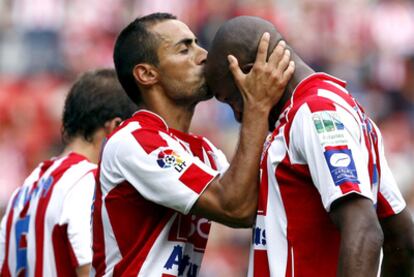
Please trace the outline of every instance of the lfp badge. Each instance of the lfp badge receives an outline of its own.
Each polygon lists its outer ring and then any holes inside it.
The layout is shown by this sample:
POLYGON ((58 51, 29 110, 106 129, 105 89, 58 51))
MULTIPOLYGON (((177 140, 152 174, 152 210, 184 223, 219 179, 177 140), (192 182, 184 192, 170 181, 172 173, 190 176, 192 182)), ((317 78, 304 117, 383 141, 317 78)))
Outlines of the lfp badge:
POLYGON ((171 149, 164 149, 159 152, 157 160, 158 165, 162 168, 168 168, 172 167, 179 172, 181 172, 186 166, 186 164, 184 160, 175 152, 171 149))

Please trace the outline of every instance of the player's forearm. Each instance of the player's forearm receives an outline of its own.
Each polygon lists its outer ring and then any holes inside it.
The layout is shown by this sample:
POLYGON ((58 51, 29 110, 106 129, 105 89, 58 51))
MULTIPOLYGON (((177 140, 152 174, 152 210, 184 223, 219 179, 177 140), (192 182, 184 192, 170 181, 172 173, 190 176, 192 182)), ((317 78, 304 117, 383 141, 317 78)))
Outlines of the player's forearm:
POLYGON ((384 256, 382 263, 381 272, 381 277, 390 277, 394 276, 405 277, 410 277, 414 276, 414 254, 413 249, 408 248, 405 246, 400 247, 388 246, 384 244, 383 252, 384 256))
POLYGON ((384 233, 383 258, 381 272, 381 276, 385 277, 394 276, 408 277, 414 276, 414 225, 410 214, 407 209, 406 209, 398 214, 381 220, 381 226, 384 233))
MULTIPOLYGON (((228 169, 222 176, 214 179, 200 197, 192 208, 191 213, 196 214, 231 227, 250 227, 254 222, 256 212, 259 186, 258 187, 260 157, 262 152, 263 145, 268 129, 268 112, 249 110, 243 118, 243 123, 240 132, 240 137, 238 146, 234 157, 228 169)), ((245 112, 247 111, 249 107, 245 107, 245 112)))
POLYGON ((253 222, 256 211, 257 205, 260 158, 262 153, 264 140, 267 134, 268 127, 267 118, 268 113, 264 111, 261 116, 258 111, 255 115, 250 112, 244 116, 240 134, 239 144, 231 164, 229 168, 219 181, 221 185, 222 196, 221 200, 224 208, 230 215, 233 219, 240 220, 240 224, 251 226, 253 222))
POLYGON ((355 232, 345 236, 346 238, 341 239, 341 245, 338 266, 338 272, 337 276, 344 277, 370 277, 368 276, 376 277, 379 266, 379 261, 382 239, 382 233, 378 230, 373 229, 371 230, 362 230, 358 233, 355 232))
POLYGON ((383 233, 377 218, 377 216, 371 200, 360 196, 356 194, 351 194, 343 198, 337 200, 331 205, 331 210, 329 214, 333 222, 340 231, 341 239, 337 275, 343 277, 376 277, 378 273, 380 252, 383 242, 383 233))

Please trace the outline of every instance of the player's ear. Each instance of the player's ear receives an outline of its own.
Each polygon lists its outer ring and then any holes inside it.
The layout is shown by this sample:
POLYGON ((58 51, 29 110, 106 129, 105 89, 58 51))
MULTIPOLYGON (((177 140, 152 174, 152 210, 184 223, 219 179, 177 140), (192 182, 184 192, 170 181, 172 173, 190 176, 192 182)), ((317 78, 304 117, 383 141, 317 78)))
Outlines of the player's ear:
POLYGON ((144 63, 135 65, 133 70, 133 74, 135 79, 140 85, 145 86, 149 86, 153 85, 158 82, 158 72, 154 66, 150 64, 149 64, 144 63))
POLYGON ((105 134, 108 135, 114 131, 116 127, 118 127, 122 121, 123 120, 119 117, 115 117, 117 118, 114 118, 105 122, 104 126, 105 134))

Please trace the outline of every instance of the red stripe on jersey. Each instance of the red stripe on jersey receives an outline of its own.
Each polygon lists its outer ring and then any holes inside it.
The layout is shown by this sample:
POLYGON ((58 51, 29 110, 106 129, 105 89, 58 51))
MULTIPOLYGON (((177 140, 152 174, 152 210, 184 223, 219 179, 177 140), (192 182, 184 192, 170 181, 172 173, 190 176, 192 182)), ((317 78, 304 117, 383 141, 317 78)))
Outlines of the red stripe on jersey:
POLYGON ((380 219, 386 218, 395 214, 395 213, 391 206, 382 194, 381 192, 378 192, 377 209, 377 214, 380 219))
MULTIPOLYGON (((9 246, 10 238, 11 226, 13 223, 13 207, 17 198, 21 191, 19 191, 14 198, 12 202, 12 206, 10 211, 11 215, 8 219, 6 227, 6 246, 5 257, 4 261, 3 268, 0 275, 3 276, 10 276, 10 270, 8 267, 8 258, 9 246)), ((37 186, 38 181, 40 178, 45 172, 53 163, 54 162, 50 160, 46 160, 48 161, 43 162, 40 168, 39 174, 37 180, 32 186, 30 193, 34 192, 33 191, 37 186)), ((19 216, 22 218, 26 216, 27 212, 28 209, 30 205, 30 200, 29 202, 28 200, 19 216)))
POLYGON ((327 213, 322 204, 320 195, 313 183, 310 175, 309 168, 305 165, 297 165, 290 162, 288 154, 276 168, 275 173, 279 186, 282 199, 285 208, 287 220, 287 239, 294 251, 294 272, 296 276, 319 277, 321 272, 326 276, 336 276, 340 242, 340 234, 327 213))
POLYGON ((137 141, 147 154, 149 154, 155 150, 161 147, 167 147, 168 145, 166 141, 160 136, 158 130, 138 129, 134 131, 133 130, 132 134, 137 141))
POLYGON ((132 118, 134 121, 138 121, 142 128, 147 129, 152 129, 161 130, 167 132, 169 128, 168 127, 165 122, 159 115, 149 111, 145 110, 140 110, 135 113, 132 118))
POLYGON ((254 267, 253 276, 256 277, 263 277, 270 276, 270 272, 269 269, 267 251, 265 250, 254 250, 254 267))
POLYGON ((50 186, 46 192, 46 195, 44 195, 45 191, 41 190, 38 193, 40 194, 39 197, 36 215, 35 220, 35 226, 37 227, 35 232, 36 242, 36 253, 35 272, 35 276, 38 277, 43 276, 43 256, 45 220, 46 209, 48 205, 55 185, 60 179, 66 171, 73 165, 85 160, 85 157, 82 156, 75 153, 71 153, 50 175, 53 179, 53 182, 50 186))
POLYGON ((55 225, 52 232, 52 241, 53 245, 57 276, 72 276, 77 277, 76 269, 79 265, 72 247, 68 239, 67 228, 67 224, 61 226, 55 225))
POLYGON ((6 232, 5 251, 3 265, 0 272, 0 276, 8 277, 11 276, 10 270, 8 264, 8 259, 10 243, 11 229, 12 227, 14 210, 13 207, 17 198, 21 192, 21 188, 16 194, 13 199, 11 203, 11 205, 8 216, 7 217, 6 228, 6 232))
POLYGON ((189 214, 190 215, 185 215, 177 213, 168 235, 168 241, 177 241, 189 243, 193 244, 195 252, 204 253, 206 248, 207 240, 208 235, 210 231, 211 223, 206 219, 189 214), (194 231, 194 226, 197 226, 197 231, 194 231))
MULTIPOLYGON (((41 179, 41 177, 45 172, 53 163, 53 161, 52 160, 48 160, 44 162, 43 162, 40 168, 40 172, 38 176, 39 176, 38 178, 32 186, 32 187, 29 193, 31 195, 36 188, 37 188, 39 180, 41 179)), ((30 206, 31 201, 27 201, 24 205, 24 207, 20 213, 20 218, 24 218, 25 217, 30 206)))
POLYGON ((350 148, 346 145, 339 145, 337 146, 325 146, 325 151, 338 150, 347 150, 350 148))
MULTIPOLYGON (((355 106, 355 102, 352 96, 349 94, 339 89, 335 86, 331 84, 324 82, 323 89, 326 89, 333 92, 342 98, 346 103, 352 107, 355 106)), ((343 87, 345 88, 344 85, 343 87)))
POLYGON ((286 125, 286 119, 285 117, 281 119, 280 124, 273 132, 270 138, 265 140, 265 142, 260 165, 261 173, 260 185, 259 190, 258 202, 257 215, 267 215, 268 191, 268 170, 267 166, 268 152, 271 145, 275 137, 279 132, 282 127, 286 125))
POLYGON ((162 276, 163 277, 176 277, 176 275, 167 274, 163 273, 162 276))
MULTIPOLYGON (((174 212, 174 211, 158 205, 143 198, 135 188, 127 182, 123 182, 110 191, 105 199, 105 205, 117 244, 120 252, 122 256, 122 260, 114 266, 113 276, 137 276, 148 254, 159 235, 174 212), (151 211, 152 217, 148 217, 148 211, 151 211), (124 226, 127 222, 128 226, 124 226)), ((103 247, 101 251, 105 251, 103 247)), ((100 254, 105 256, 105 253, 100 254)))
POLYGON ((307 104, 311 112, 313 113, 321 111, 336 111, 336 108, 332 100, 320 97, 315 95, 316 96, 312 96, 307 99, 307 104))
POLYGON ((286 272, 285 276, 287 277, 294 276, 294 274, 292 274, 292 270, 294 270, 293 266, 294 266, 293 262, 295 262, 291 259, 293 259, 292 255, 292 251, 293 251, 292 247, 289 241, 288 240, 287 251, 288 256, 287 257, 286 272))
POLYGON ((185 185, 198 194, 202 193, 201 192, 206 186, 214 177, 214 176, 207 173, 195 164, 194 163, 190 165, 190 167, 180 176, 179 180, 185 185))
POLYGON ((212 169, 217 170, 217 166, 213 157, 212 156, 213 151, 212 150, 209 144, 201 137, 185 133, 178 130, 172 129, 170 129, 170 132, 179 139, 188 143, 191 151, 194 156, 198 157, 201 161, 205 163, 203 152, 203 148, 205 152, 206 152, 212 169))
POLYGON ((93 252, 93 256, 92 265, 95 270, 96 276, 102 276, 105 272, 106 268, 105 255, 105 246, 103 225, 102 218, 102 194, 100 180, 99 181, 100 175, 100 170, 99 167, 96 176, 95 197, 93 205, 93 211, 92 216, 93 220, 92 223, 93 241, 92 246, 93 252))
POLYGON ((267 213, 268 192, 268 172, 267 165, 268 153, 268 149, 267 149, 264 155, 263 159, 261 163, 261 171, 262 169, 261 176, 262 174, 261 179, 259 190, 259 197, 258 201, 257 214, 260 215, 266 215, 267 213))
POLYGON ((359 187, 359 184, 346 181, 339 185, 340 188, 343 194, 346 194, 352 192, 357 192, 361 193, 361 191, 359 187))
POLYGON ((306 103, 311 111, 313 114, 313 112, 329 110, 330 111, 336 111, 336 108, 332 100, 325 98, 319 96, 315 94, 317 90, 313 89, 309 91, 309 95, 310 96, 296 99, 293 100, 293 107, 288 111, 286 115, 287 119, 287 123, 284 129, 284 137, 289 148, 290 142, 290 132, 292 125, 292 121, 298 111, 302 106, 302 105, 306 103))

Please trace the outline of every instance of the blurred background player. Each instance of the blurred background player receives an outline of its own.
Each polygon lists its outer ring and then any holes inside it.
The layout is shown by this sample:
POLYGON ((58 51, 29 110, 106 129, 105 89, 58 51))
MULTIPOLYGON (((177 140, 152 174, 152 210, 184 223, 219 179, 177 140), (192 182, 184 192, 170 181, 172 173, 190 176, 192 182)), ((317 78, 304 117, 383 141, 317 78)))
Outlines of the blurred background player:
MULTIPOLYGON (((262 176, 256 222, 254 227, 250 257, 249 276, 343 276, 377 276, 381 246, 384 254, 382 269, 383 276, 412 276, 414 272, 414 225, 405 203, 385 159, 383 140, 380 131, 356 101, 345 88, 345 82, 324 73, 315 73, 292 49, 292 59, 296 65, 296 70, 280 102, 276 103, 269 118, 272 133, 266 141, 261 166, 262 176)), ((214 39, 208 57, 206 69, 206 78, 217 99, 231 105, 237 120, 241 120, 246 114, 240 114, 243 102, 237 87, 247 72, 254 70, 253 63, 260 32, 268 32, 272 35, 270 50, 283 38, 270 22, 257 17, 241 16, 230 20, 221 26, 214 39), (230 71, 224 59, 231 53, 230 71)))
POLYGON ((263 48, 268 42, 268 37, 264 36, 258 51, 254 70, 242 81, 245 115, 240 132, 240 139, 235 158, 229 166, 223 154, 205 138, 188 133, 195 107, 199 102, 212 97, 205 84, 204 69, 207 53, 198 43, 197 39, 188 26, 169 13, 153 13, 135 20, 123 29, 116 42, 114 52, 115 67, 121 84, 130 98, 144 108, 122 124, 108 140, 102 152, 93 218, 93 273, 97 276, 198 276, 209 233, 211 220, 235 227, 248 227, 252 225, 257 204, 257 196, 260 152, 268 129, 267 119, 271 106, 278 101, 294 69, 288 55, 284 55, 280 45, 267 63, 263 48))
POLYGON ((137 107, 129 101, 118 81, 114 70, 102 69, 83 74, 75 83, 69 92, 65 102, 62 120, 62 136, 66 146, 61 155, 42 162, 30 175, 21 187, 15 191, 9 202, 6 213, 1 222, 0 235, 0 254, 1 276, 75 276, 89 276, 90 265, 92 260, 90 223, 91 219, 91 209, 95 186, 95 175, 102 144, 106 136, 116 128, 122 120, 132 115, 137 107))

